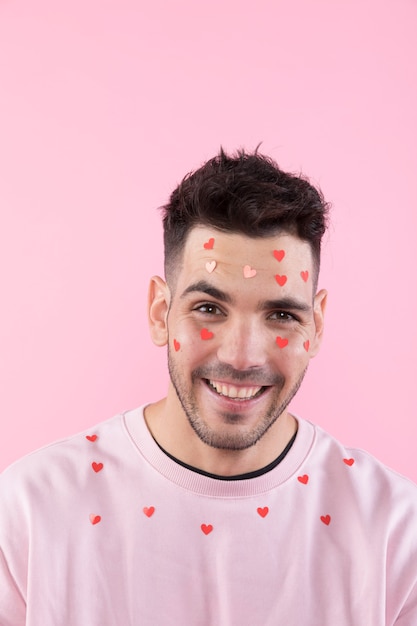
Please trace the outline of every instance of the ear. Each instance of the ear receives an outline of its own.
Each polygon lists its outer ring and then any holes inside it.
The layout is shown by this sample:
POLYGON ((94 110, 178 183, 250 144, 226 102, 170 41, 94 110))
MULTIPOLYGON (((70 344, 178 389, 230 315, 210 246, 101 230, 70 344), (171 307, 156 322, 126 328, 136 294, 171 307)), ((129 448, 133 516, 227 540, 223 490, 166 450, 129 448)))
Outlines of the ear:
POLYGON ((151 337, 154 344, 158 346, 163 346, 167 344, 168 340, 168 331, 167 320, 170 303, 170 291, 166 282, 158 276, 153 276, 150 282, 148 294, 148 318, 151 337))
POLYGON ((323 289, 319 291, 316 295, 314 299, 313 308, 314 322, 315 326, 315 332, 314 339, 312 340, 310 349, 309 353, 311 357, 315 357, 318 352, 321 344, 324 328, 324 315, 327 302, 327 291, 323 289))

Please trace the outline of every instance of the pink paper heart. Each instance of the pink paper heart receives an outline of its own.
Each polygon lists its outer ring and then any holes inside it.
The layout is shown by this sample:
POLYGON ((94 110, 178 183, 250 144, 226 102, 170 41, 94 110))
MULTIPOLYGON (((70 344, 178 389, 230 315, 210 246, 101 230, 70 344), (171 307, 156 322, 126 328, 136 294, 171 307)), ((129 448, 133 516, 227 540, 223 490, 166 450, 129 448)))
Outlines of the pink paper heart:
POLYGON ((244 278, 251 278, 255 276, 256 276, 257 273, 256 269, 252 268, 250 265, 245 265, 243 268, 243 274, 244 278))
POLYGON ((208 261, 205 266, 208 273, 212 273, 214 270, 216 266, 216 261, 214 260, 210 261, 208 261))

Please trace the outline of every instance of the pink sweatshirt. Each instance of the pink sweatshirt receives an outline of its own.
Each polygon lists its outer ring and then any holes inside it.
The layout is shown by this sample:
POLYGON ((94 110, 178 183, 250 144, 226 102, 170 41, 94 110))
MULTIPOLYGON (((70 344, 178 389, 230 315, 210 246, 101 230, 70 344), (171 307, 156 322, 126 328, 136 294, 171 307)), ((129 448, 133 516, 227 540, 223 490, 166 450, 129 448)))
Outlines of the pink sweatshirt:
POLYGON ((134 626, 417 626, 417 486, 383 466, 363 451, 346 449, 315 425, 300 419, 295 443, 279 466, 256 478, 240 480, 218 480, 187 469, 170 459, 155 443, 144 422, 142 408, 117 416, 89 431, 48 446, 15 463, 0 476, 0 626, 134 626))

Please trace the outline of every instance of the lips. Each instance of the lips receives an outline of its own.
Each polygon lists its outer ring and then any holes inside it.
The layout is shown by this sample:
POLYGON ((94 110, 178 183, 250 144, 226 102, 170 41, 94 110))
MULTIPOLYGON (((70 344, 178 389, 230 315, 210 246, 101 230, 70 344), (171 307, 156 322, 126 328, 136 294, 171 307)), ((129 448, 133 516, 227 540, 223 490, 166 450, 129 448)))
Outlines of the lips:
POLYGON ((261 386, 238 386, 221 381, 211 380, 206 380, 206 381, 210 388, 220 395, 235 400, 249 400, 259 396, 264 391, 265 387, 261 386))

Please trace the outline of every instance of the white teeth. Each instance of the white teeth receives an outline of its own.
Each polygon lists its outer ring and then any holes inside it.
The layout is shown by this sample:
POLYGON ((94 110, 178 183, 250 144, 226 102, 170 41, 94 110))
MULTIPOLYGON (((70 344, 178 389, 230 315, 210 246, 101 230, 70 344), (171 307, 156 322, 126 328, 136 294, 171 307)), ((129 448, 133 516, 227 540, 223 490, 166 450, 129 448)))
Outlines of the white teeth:
POLYGON ((213 388, 221 395, 234 399, 249 399, 255 396, 263 388, 259 386, 255 387, 236 387, 232 385, 227 385, 223 383, 219 383, 215 381, 210 380, 209 382, 212 388, 213 388))

